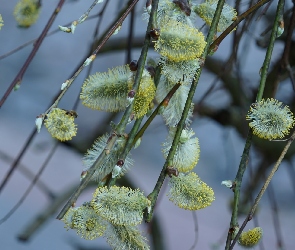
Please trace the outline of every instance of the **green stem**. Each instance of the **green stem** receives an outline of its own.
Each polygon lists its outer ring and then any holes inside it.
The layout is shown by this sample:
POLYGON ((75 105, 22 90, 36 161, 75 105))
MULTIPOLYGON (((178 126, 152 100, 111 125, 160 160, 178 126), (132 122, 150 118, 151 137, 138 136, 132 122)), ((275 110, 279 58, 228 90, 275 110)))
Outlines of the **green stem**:
POLYGON ((133 141, 132 146, 134 145, 139 138, 141 138, 145 131, 153 120, 158 113, 160 108, 164 105, 163 104, 167 102, 168 103, 169 101, 180 86, 180 85, 178 82, 170 91, 167 95, 163 100, 153 112, 145 123, 140 130, 136 135, 133 141))
POLYGON ((214 49, 216 46, 218 47, 225 37, 234 30, 237 25, 243 20, 259 8, 266 3, 270 1, 271 0, 262 0, 260 1, 250 8, 245 12, 238 16, 237 18, 224 32, 212 43, 210 47, 210 51, 214 49))
POLYGON ((60 220, 61 219, 62 219, 65 214, 72 205, 73 207, 77 199, 81 193, 86 187, 90 181, 92 177, 92 176, 97 169, 105 160, 107 155, 109 154, 117 140, 117 135, 113 135, 107 144, 105 148, 96 160, 94 164, 87 170, 87 173, 85 177, 81 180, 80 184, 67 202, 61 211, 56 218, 60 220))
MULTIPOLYGON (((133 89, 137 94, 145 65, 146 59, 151 39, 149 32, 153 29, 156 21, 156 16, 158 5, 158 0, 154 0, 152 3, 152 7, 148 24, 144 42, 138 62, 138 66, 135 77, 133 89)), ((130 133, 129 132, 129 137, 124 148, 124 151, 119 158, 124 160, 134 144, 133 145, 135 135, 137 132, 143 118, 143 117, 136 121, 130 133)), ((134 100, 128 107, 125 111, 123 115, 121 120, 116 129, 119 134, 123 133, 128 123, 134 104, 134 100)), ((115 184, 117 178, 111 178, 109 182, 108 181, 108 186, 111 186, 115 184)), ((136 94, 135 97, 136 99, 136 94)))
MULTIPOLYGON (((58 213, 57 219, 62 219, 63 217, 70 207, 74 205, 77 199, 81 193, 85 188, 89 182, 91 180, 92 176, 98 167, 103 163, 115 144, 118 136, 117 134, 121 134, 122 132, 123 131, 118 132, 117 130, 114 134, 109 137, 109 140, 105 148, 102 152, 98 157, 94 163, 88 170, 86 175, 81 181, 79 185, 75 191, 65 205, 59 214, 58 213)), ((96 55, 102 46, 108 39, 113 33, 118 26, 119 26, 134 7, 138 1, 139 0, 133 0, 126 10, 119 19, 116 23, 110 30, 95 50, 92 55, 96 55)), ((83 64, 79 69, 74 75, 71 79, 76 79, 73 77, 78 75, 76 74, 82 70, 83 64)), ((122 126, 118 128, 122 129, 122 126)), ((69 86, 64 89, 66 90, 69 86)))
MULTIPOLYGON (((230 229, 228 233, 225 249, 229 250, 232 239, 232 233, 234 229, 238 227, 238 209, 240 194, 240 189, 244 173, 247 167, 249 153, 252 141, 252 131, 249 129, 248 135, 246 141, 242 157, 240 163, 239 167, 234 183, 235 183, 234 194, 234 199, 233 208, 230 225, 230 229)), ((277 31, 279 23, 279 19, 284 6, 284 0, 280 0, 278 4, 277 10, 273 27, 270 40, 261 72, 261 78, 257 96, 255 100, 259 102, 262 98, 265 86, 265 83, 267 76, 268 69, 270 64, 271 56, 273 51, 275 39, 276 39, 277 31)))
POLYGON ((246 225, 252 218, 258 205, 258 204, 266 190, 271 180, 278 169, 287 152, 295 138, 295 132, 294 132, 288 141, 288 142, 284 148, 279 158, 271 171, 264 184, 256 198, 252 207, 250 210, 249 214, 248 214, 238 232, 229 249, 229 250, 233 249, 233 248, 239 237, 246 225))
MULTIPOLYGON (((202 70, 201 66, 196 73, 189 92, 181 118, 177 126, 177 128, 173 142, 166 160, 156 184, 152 192, 147 196, 151 201, 151 211, 146 216, 146 221, 150 223, 153 213, 155 204, 159 193, 166 176, 166 169, 171 163, 177 148, 178 143, 189 111, 191 107, 192 100, 201 74, 202 70)), ((205 61, 207 55, 209 50, 210 45, 216 32, 218 23, 222 10, 225 0, 220 0, 218 3, 217 8, 208 33, 206 41, 207 43, 203 53, 199 61, 205 61)))
MULTIPOLYGON (((138 139, 141 138, 145 131, 151 123, 158 113, 159 109, 163 106, 163 103, 168 102, 180 86, 180 84, 179 83, 174 86, 163 100, 153 112, 149 117, 148 119, 139 131, 138 130, 139 127, 143 118, 138 119, 135 123, 130 133, 129 134, 128 140, 125 147, 120 159, 125 159, 127 155, 138 139)), ((112 180, 111 178, 108 184, 109 187, 115 184, 117 178, 113 178, 112 180)))
MULTIPOLYGON (((143 118, 144 118, 144 116, 138 119, 137 119, 132 129, 128 135, 128 139, 125 146, 123 151, 119 159, 121 159, 125 160, 133 145, 133 143, 132 143, 137 132, 139 128, 143 118)), ((107 186, 109 187, 112 186, 116 183, 117 177, 114 178, 110 177, 110 181, 109 179, 107 186)))
MULTIPOLYGON (((154 22, 157 11, 158 5, 158 1, 160 0, 154 0, 152 3, 152 7, 148 24, 144 42, 138 62, 138 66, 135 77, 133 88, 133 89, 137 94, 145 65, 147 54, 151 39, 149 32, 151 31, 154 26, 154 22)), ((134 103, 133 101, 129 106, 124 113, 122 118, 120 122, 117 127, 117 129, 118 133, 122 133, 125 129, 127 125, 130 115, 133 109, 134 103)))
POLYGON ((268 48, 266 54, 262 69, 261 70, 261 77, 260 84, 258 92, 256 99, 257 102, 261 101, 263 94, 268 71, 274 46, 275 40, 277 36, 278 27, 279 25, 279 21, 281 16, 282 10, 283 12, 285 0, 280 0, 278 4, 277 10, 274 23, 272 30, 268 48))

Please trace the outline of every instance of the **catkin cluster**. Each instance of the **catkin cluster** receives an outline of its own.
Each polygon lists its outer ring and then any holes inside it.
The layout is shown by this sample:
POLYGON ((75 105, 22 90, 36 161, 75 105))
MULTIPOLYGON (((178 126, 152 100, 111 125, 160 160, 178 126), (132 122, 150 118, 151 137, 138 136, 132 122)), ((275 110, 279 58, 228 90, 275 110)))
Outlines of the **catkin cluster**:
POLYGON ((129 188, 113 186, 109 188, 105 187, 97 188, 91 201, 83 204, 82 206, 74 208, 70 208, 63 218, 66 229, 72 229, 83 238, 89 240, 93 240, 99 237, 105 237, 107 241, 113 249, 143 249, 145 250, 150 249, 147 243, 147 239, 141 235, 140 231, 137 226, 142 221, 144 208, 149 210, 150 202, 139 189, 133 190, 129 188))
POLYGON ((277 100, 272 98, 268 99, 262 99, 260 102, 252 104, 245 119, 252 121, 249 124, 250 128, 252 129, 254 134, 261 138, 271 140, 282 138, 289 134, 290 129, 293 127, 295 122, 293 114, 287 105, 285 105, 277 100))
MULTIPOLYGON (((188 2, 187 6, 178 3, 181 1, 160 0, 156 14, 156 28, 150 32, 154 45, 155 51, 159 53, 159 59, 153 67, 160 69, 159 81, 155 85, 153 70, 150 70, 151 65, 146 65, 137 91, 134 90, 134 81, 138 65, 134 61, 128 65, 117 66, 105 72, 98 72, 88 77, 83 84, 80 98, 85 106, 94 109, 107 112, 115 112, 124 111, 132 102, 132 119, 138 119, 148 114, 153 107, 154 98, 160 104, 175 85, 180 83, 181 85, 172 97, 160 109, 160 113, 168 127, 169 133, 162 150, 164 157, 167 158, 173 142, 178 124, 181 118, 191 85, 197 71, 200 67, 202 54, 206 45, 205 34, 198 30, 196 24, 197 18, 203 18, 207 25, 210 25, 213 17, 212 12, 217 5, 217 0, 208 1, 200 4, 195 0, 188 2)), ((99 183, 92 200, 77 208, 71 208, 63 219, 67 229, 73 229, 84 239, 93 239, 101 236, 105 237, 113 249, 149 249, 145 239, 140 233, 137 227, 143 220, 143 211, 150 212, 151 201, 145 197, 139 189, 134 190, 124 187, 112 186, 108 188, 104 186, 107 179, 119 177, 125 174, 133 163, 129 156, 125 159, 119 158, 125 148, 127 136, 119 135, 112 149, 109 153, 107 146, 112 136, 108 133, 97 139, 92 147, 83 158, 84 170, 80 178, 84 178, 91 167, 96 167, 92 178, 99 183), (107 154, 102 162, 98 161, 101 154, 107 154)), ((191 210, 202 209, 210 205, 215 199, 213 190, 192 171, 198 162, 200 155, 200 148, 199 141, 190 127, 193 106, 191 105, 175 154, 167 172, 170 178, 169 183, 170 188, 168 194, 170 200, 181 208, 191 210)), ((221 31, 231 24, 237 13, 229 6, 225 4, 218 30, 221 31)), ((47 116, 46 126, 51 132, 56 130, 49 122, 57 111, 52 111, 47 116)), ((148 19, 151 7, 147 4, 142 18, 148 19)))
MULTIPOLYGON (((155 50, 160 54, 158 66, 161 70, 161 75, 156 92, 156 100, 160 104, 177 82, 181 85, 166 105, 161 107, 160 112, 167 125, 169 130, 169 134, 163 145, 162 153, 166 159, 174 140, 175 132, 182 115, 185 104, 187 99, 191 84, 197 71, 200 67, 201 62, 200 58, 204 51, 206 44, 204 34, 198 30, 195 23, 198 17, 203 17, 196 11, 196 7, 201 6, 195 1, 191 1, 191 5, 184 6, 176 1, 163 0, 159 2, 157 13, 157 24, 158 31, 154 37, 155 50)), ((199 138, 195 137, 193 130, 189 128, 191 120, 190 120, 193 110, 192 104, 185 122, 186 127, 183 130, 174 156, 168 171, 168 173, 171 177, 169 183, 170 188, 168 196, 171 201, 181 208, 191 210, 195 210, 204 208, 210 205, 215 200, 213 190, 198 177, 195 173, 191 172, 198 162, 200 154, 199 138), (169 173, 171 169, 175 172, 169 173)), ((204 11, 209 15, 211 15, 212 8, 204 11)), ((149 10, 147 9, 144 15, 147 20, 149 10)), ((228 26, 231 24, 232 20, 228 22, 228 26)), ((211 23, 205 22, 209 25, 211 23)))

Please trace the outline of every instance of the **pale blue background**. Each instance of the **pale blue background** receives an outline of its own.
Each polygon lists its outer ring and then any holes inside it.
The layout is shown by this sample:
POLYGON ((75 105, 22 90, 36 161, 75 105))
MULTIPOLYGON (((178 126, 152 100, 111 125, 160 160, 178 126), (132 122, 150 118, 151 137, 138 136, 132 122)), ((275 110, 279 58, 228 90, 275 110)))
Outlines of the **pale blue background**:
MULTIPOLYGON (((74 35, 60 32, 47 38, 41 47, 26 73, 20 89, 12 93, 0 111, 0 151, 12 157, 17 155, 33 128, 36 116, 44 112, 63 82, 68 78, 79 61, 84 57, 91 40, 95 21, 91 20, 78 26, 74 35)), ((197 212, 199 229, 197 249, 208 249, 225 235, 229 225, 230 215, 228 204, 233 192, 220 185, 221 181, 234 178, 242 152, 244 142, 233 129, 222 127, 208 119, 195 117, 192 126, 200 140, 201 150, 201 158, 195 170, 204 181, 214 188, 216 200, 209 208, 197 212)), ((24 203, 10 219, 0 226, 0 238, 1 250, 19 249, 23 250, 58 249, 67 250, 74 249, 70 243, 78 243, 98 249, 108 246, 104 240, 86 241, 79 238, 74 232, 66 231, 63 227, 63 223, 53 218, 27 243, 18 242, 16 236, 35 216, 48 206, 49 202, 38 189, 35 187, 24 203)), ((165 139, 167 131, 159 116, 147 131, 140 147, 132 152, 136 164, 128 175, 147 194, 152 190, 164 161, 161 152, 161 144, 165 139)), ((165 241, 169 250, 189 249, 194 242, 194 226, 191 212, 182 210, 173 205, 163 194, 157 208, 157 212, 165 237, 165 241)), ((51 14, 58 1, 43 1, 40 20, 29 29, 18 29, 12 15, 13 8, 17 1, 0 0, 0 11, 5 23, 0 32, 0 55, 39 35, 51 14)), ((65 188, 78 182, 82 167, 81 156, 60 145, 41 178, 54 191, 58 193, 65 188)), ((294 195, 285 165, 283 165, 276 174, 273 182, 280 208, 279 212, 286 249, 294 249, 295 242, 294 195)), ((44 127, 24 157, 21 163, 34 172, 38 171, 54 142, 44 127)), ((6 214, 22 195, 30 182, 17 170, 0 196, 0 218, 6 214)), ((0 62, 0 94, 2 95, 26 59, 32 47, 28 47, 0 62)), ((269 202, 265 195, 259 210, 258 219, 264 231, 263 243, 266 249, 277 249, 269 202)), ((91 110, 79 105, 78 130, 77 142, 90 134, 103 118, 105 113, 91 110)), ((79 1, 67 1, 50 30, 77 19, 91 4, 92 0, 81 0, 79 1)), ((248 57, 244 60, 245 71, 250 85, 257 86, 259 78, 258 72, 264 57, 264 51, 256 49, 251 42, 248 57)), ((94 64, 94 71, 104 71, 111 67, 126 63, 124 53, 111 53, 108 55, 98 56, 94 64)), ((61 108, 71 109, 87 71, 83 70, 60 104, 61 108)), ((206 100, 211 104, 222 106, 229 101, 224 92, 220 90, 206 100)), ((202 77, 195 96, 196 101, 205 92, 213 78, 205 74, 202 77)), ((224 58, 228 54, 229 38, 220 45, 216 56, 224 58)), ((118 7, 114 3, 105 15, 103 27, 111 20, 118 7)), ((7 161, 0 157, 0 182, 9 168, 7 161)), ((136 31, 139 35, 145 32, 145 24, 138 15, 136 22, 136 31)), ((78 205, 91 198, 91 190, 79 198, 78 205)), ((128 18, 118 36, 124 37, 128 28, 128 18)), ((288 95, 291 89, 286 84, 280 91, 281 95, 288 95)), ((279 56, 282 47, 277 44, 275 56, 279 56)), ((132 59, 137 59, 140 51, 134 50, 132 59)), ((141 11, 145 1, 140 1, 137 12, 141 11)), ((92 14, 99 10, 100 6, 96 6, 92 14)), ((252 221, 247 228, 253 227, 252 221)), ((224 248, 223 242, 220 249, 224 248)))

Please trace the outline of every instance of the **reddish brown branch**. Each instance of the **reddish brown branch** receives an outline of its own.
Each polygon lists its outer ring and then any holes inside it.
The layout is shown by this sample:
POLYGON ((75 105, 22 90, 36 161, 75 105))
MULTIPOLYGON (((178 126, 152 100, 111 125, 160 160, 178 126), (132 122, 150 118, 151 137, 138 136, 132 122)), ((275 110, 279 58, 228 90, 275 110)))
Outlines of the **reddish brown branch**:
POLYGON ((287 33, 287 36, 285 42, 285 46, 281 61, 282 65, 281 64, 282 69, 283 69, 287 70, 292 83, 293 89, 295 92, 295 82, 289 60, 290 51, 292 40, 292 36, 295 25, 295 5, 293 1, 293 9, 287 33))
POLYGON ((260 1, 246 11, 237 17, 237 19, 221 34, 210 46, 209 52, 210 51, 212 51, 216 46, 218 47, 225 37, 232 31, 233 31, 236 26, 247 17, 254 12, 259 8, 266 3, 270 1, 271 0, 262 0, 260 1))
POLYGON ((16 85, 20 85, 23 77, 26 71, 34 57, 42 43, 47 34, 48 31, 52 25, 57 15, 60 11, 65 1, 66 0, 60 0, 52 15, 51 16, 41 34, 34 45, 34 46, 30 54, 22 67, 17 75, 8 88, 0 101, 0 109, 8 97, 9 95, 16 85))

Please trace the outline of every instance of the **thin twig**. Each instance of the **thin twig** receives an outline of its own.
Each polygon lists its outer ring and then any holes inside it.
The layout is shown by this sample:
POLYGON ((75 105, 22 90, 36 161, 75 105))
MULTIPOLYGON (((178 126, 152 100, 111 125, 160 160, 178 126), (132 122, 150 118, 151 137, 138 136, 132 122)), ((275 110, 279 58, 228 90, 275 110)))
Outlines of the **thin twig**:
POLYGON ((277 240, 277 249, 284 249, 283 236, 281 228, 281 225, 278 212, 278 206, 274 191, 272 183, 270 183, 268 188, 267 190, 268 196, 271 206, 272 215, 273 219, 274 228, 277 240))
POLYGON ((282 68, 287 70, 289 74, 290 79, 293 87, 294 92, 295 90, 295 82, 292 69, 289 62, 289 58, 291 45, 293 32, 295 27, 295 4, 293 0, 293 9, 288 29, 287 36, 285 42, 285 46, 284 51, 282 57, 282 68))
POLYGON ((66 32, 69 33, 74 33, 75 30, 78 24, 80 24, 85 21, 88 17, 89 14, 94 7, 98 2, 100 0, 95 0, 91 5, 86 12, 85 11, 81 17, 77 20, 74 21, 70 24, 72 24, 71 27, 67 27, 67 28, 63 26, 60 26, 60 28, 61 30, 66 32))
POLYGON ((27 149, 33 140, 36 134, 37 134, 37 130, 38 129, 34 128, 28 138, 20 152, 15 159, 12 164, 10 168, 0 185, 0 194, 1 192, 5 186, 18 165, 21 159, 24 155, 27 150, 27 149))
MULTIPOLYGON (((251 146, 252 142, 252 132, 250 128, 248 134, 246 141, 242 157, 240 162, 238 171, 236 175, 235 182, 235 188, 233 189, 234 193, 234 201, 233 208, 230 225, 230 228, 228 232, 228 236, 226 242, 226 250, 230 249, 230 245, 232 238, 232 234, 234 229, 238 227, 238 208, 240 197, 240 190, 243 177, 245 171, 247 167, 248 159, 251 146)), ((284 0, 280 0, 278 4, 277 10, 274 22, 273 29, 271 34, 270 41, 266 54, 261 72, 261 78, 259 87, 256 99, 259 102, 262 98, 265 86, 265 83, 273 49, 277 33, 278 27, 278 22, 282 8, 283 9, 284 4, 284 0)))
MULTIPOLYGON (((177 128, 172 145, 169 152, 160 174, 153 190, 148 196, 151 202, 151 208, 150 213, 146 214, 145 219, 147 222, 151 221, 155 205, 160 191, 164 181, 166 177, 166 168, 171 165, 172 160, 176 151, 178 144, 187 116, 189 112, 194 94, 202 71, 202 67, 200 67, 195 74, 183 111, 181 118, 177 126, 177 128)), ((219 0, 214 16, 213 20, 210 27, 206 40, 206 45, 203 53, 200 59, 201 61, 205 62, 206 57, 209 51, 209 48, 214 36, 216 33, 217 26, 222 10, 225 0, 219 0)))
POLYGON ((273 0, 271 0, 263 9, 259 15, 256 19, 256 21, 259 21, 260 20, 262 16, 264 16, 273 2, 273 0))
POLYGON ((252 218, 258 205, 271 180, 278 169, 284 157, 295 138, 295 132, 294 132, 287 143, 282 152, 276 163, 272 169, 264 184, 256 198, 254 203, 251 208, 250 211, 244 221, 238 232, 231 245, 230 246, 229 250, 232 250, 239 237, 246 225, 252 218))
POLYGON ((35 220, 30 221, 28 225, 24 228, 18 236, 17 238, 21 241, 25 241, 29 240, 32 235, 40 228, 49 217, 56 213, 56 212, 67 197, 72 193, 75 188, 75 186, 71 186, 70 188, 65 191, 61 192, 61 194, 53 200, 50 204, 45 206, 45 207, 39 215, 37 215, 35 220))
POLYGON ((266 3, 270 1, 271 0, 262 0, 260 1, 245 12, 237 17, 237 18, 222 34, 211 44, 210 49, 211 50, 212 50, 216 47, 218 47, 223 40, 229 33, 233 31, 236 26, 243 20, 259 8, 266 3))
MULTIPOLYGON (((250 160, 248 166, 250 179, 252 179, 253 175, 253 167, 251 163, 253 162, 251 161, 250 160)), ((259 227, 258 216, 254 216, 253 219, 254 227, 259 227)), ((264 248, 263 241, 259 241, 259 246, 260 250, 264 250, 264 248)), ((251 191, 250 196, 251 205, 254 201, 253 194, 251 191)))
MULTIPOLYGON (((43 181, 39 179, 36 183, 36 187, 38 187, 48 198, 53 199, 55 196, 53 192, 50 189, 43 181)), ((35 174, 23 164, 20 164, 19 169, 18 167, 19 172, 23 174, 27 179, 31 181, 33 179, 34 179, 35 174)), ((8 163, 9 164, 14 161, 13 157, 10 156, 4 152, 0 151, 0 159, 8 163)))
POLYGON ((1 219, 0 220, 0 225, 2 224, 13 215, 13 214, 19 207, 24 201, 31 191, 34 186, 45 169, 47 167, 50 160, 55 152, 58 145, 58 142, 55 142, 55 143, 49 154, 44 162, 27 189, 21 198, 13 208, 1 219))
POLYGON ((127 47, 126 59, 126 63, 130 63, 131 59, 131 54, 133 46, 134 27, 135 25, 135 10, 134 8, 131 12, 130 17, 130 21, 128 30, 127 47))
MULTIPOLYGON (((80 184, 63 208, 59 214, 58 213, 57 219, 62 219, 65 214, 71 206, 73 206, 80 194, 87 185, 96 170, 105 160, 107 156, 111 151, 116 142, 118 137, 123 133, 125 129, 134 103, 131 103, 124 113, 124 114, 120 122, 116 127, 116 129, 109 138, 106 147, 98 157, 93 165, 87 170, 87 174, 82 180, 80 184)), ((149 31, 152 25, 151 17, 150 18, 144 43, 142 50, 141 55, 138 61, 138 67, 135 78, 135 82, 133 86, 135 91, 138 89, 144 67, 148 49, 150 41, 149 31)), ((96 54, 101 47, 119 26, 134 7, 139 0, 133 0, 129 6, 113 27, 111 29, 101 43, 93 53, 92 55, 96 55, 96 54)), ((151 16, 157 7, 157 1, 153 1, 153 6, 151 12, 151 16)))
POLYGON ((196 247, 198 242, 199 228, 198 223, 198 219, 196 211, 192 211, 192 215, 195 228, 194 230, 195 234, 195 237, 194 242, 191 248, 190 249, 190 250, 194 250, 196 247))
POLYGON ((37 40, 30 54, 25 62, 23 66, 8 88, 0 101, 0 108, 1 108, 7 98, 16 85, 20 85, 23 77, 26 71, 34 57, 42 43, 49 29, 53 23, 57 15, 60 11, 65 1, 66 0, 60 0, 58 4, 50 18, 47 23, 41 34, 37 40))
MULTIPOLYGON (((15 53, 31 44, 35 43, 36 42, 38 38, 35 38, 31 40, 11 50, 0 56, 0 60, 1 60, 15 53)), ((60 32, 60 29, 58 28, 52 31, 47 33, 46 36, 47 37, 56 33, 60 32)), ((100 13, 97 14, 89 16, 87 20, 89 20, 97 17, 100 16, 100 13)), ((64 26, 68 26, 72 23, 67 23, 69 24, 65 24, 64 26)), ((107 1, 106 3, 108 3, 107 1)))
POLYGON ((127 16, 134 7, 139 0, 134 0, 128 7, 124 13, 122 15, 115 23, 112 27, 107 33, 97 47, 88 58, 86 58, 84 62, 79 68, 73 75, 72 77, 65 81, 67 83, 65 87, 60 93, 53 104, 51 106, 44 114, 48 114, 53 108, 57 107, 57 106, 59 102, 71 85, 81 72, 88 64, 86 62, 89 58, 92 62, 93 61, 97 54, 104 45, 113 34, 117 28, 121 25, 127 16))

